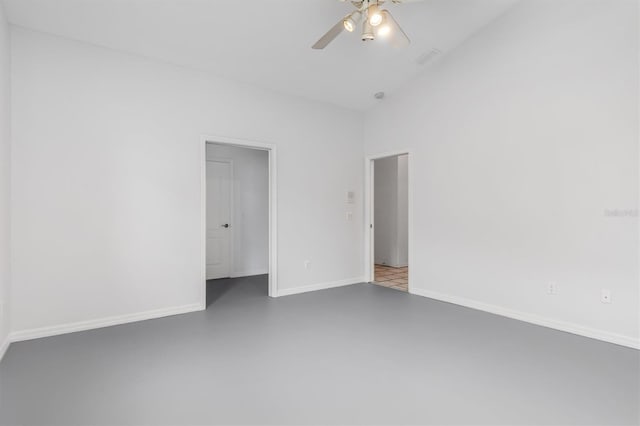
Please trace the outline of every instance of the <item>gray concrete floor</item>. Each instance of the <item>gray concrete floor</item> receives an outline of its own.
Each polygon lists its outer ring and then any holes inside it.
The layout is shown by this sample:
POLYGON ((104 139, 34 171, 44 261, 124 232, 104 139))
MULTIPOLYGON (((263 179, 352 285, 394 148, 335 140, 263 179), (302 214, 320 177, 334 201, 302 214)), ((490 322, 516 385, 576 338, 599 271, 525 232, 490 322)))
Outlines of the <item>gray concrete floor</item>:
POLYGON ((90 425, 293 424, 480 424, 590 425, 639 424, 640 352, 368 284, 273 299, 267 297, 266 276, 210 282, 209 308, 202 312, 12 344, 0 366, 0 425, 90 425))

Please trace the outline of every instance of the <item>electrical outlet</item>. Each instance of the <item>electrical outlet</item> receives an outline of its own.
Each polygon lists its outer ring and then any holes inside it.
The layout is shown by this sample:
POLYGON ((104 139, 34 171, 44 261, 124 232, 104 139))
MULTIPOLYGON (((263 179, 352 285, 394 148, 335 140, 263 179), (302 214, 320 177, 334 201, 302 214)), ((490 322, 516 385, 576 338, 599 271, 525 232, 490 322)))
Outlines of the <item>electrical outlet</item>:
POLYGON ((347 212, 346 213, 346 217, 347 221, 352 221, 353 219, 353 213, 349 211, 347 212))
POLYGON ((305 260, 304 263, 304 268, 308 270, 309 268, 310 270, 311 261, 309 260, 305 260))
POLYGON ((548 284, 547 290, 547 294, 550 295, 557 295, 558 293, 558 284, 554 281, 550 281, 548 284))
POLYGON ((602 289, 601 294, 601 302, 605 304, 610 304, 611 302, 611 291, 608 289, 602 289))

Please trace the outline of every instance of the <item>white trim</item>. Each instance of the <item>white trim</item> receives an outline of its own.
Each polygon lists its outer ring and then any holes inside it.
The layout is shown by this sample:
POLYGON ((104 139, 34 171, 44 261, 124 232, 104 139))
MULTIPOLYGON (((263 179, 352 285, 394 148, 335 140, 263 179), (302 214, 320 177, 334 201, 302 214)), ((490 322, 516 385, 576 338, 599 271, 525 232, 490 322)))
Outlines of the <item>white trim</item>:
POLYGON ((640 349, 640 339, 596 329, 582 326, 575 324, 542 317, 536 315, 478 301, 444 294, 422 289, 412 288, 410 292, 413 294, 478 310, 545 327, 607 342, 636 349, 640 349))
MULTIPOLYGON (((411 150, 405 149, 394 151, 381 153, 365 157, 365 175, 364 182, 365 186, 364 197, 364 207, 365 211, 364 224, 365 229, 364 236, 364 249, 365 257, 364 273, 365 282, 374 282, 374 265, 375 261, 374 257, 375 251, 373 234, 374 230, 371 226, 374 222, 374 174, 373 161, 379 159, 403 155, 407 155, 408 181, 408 266, 413 264, 414 243, 413 222, 414 211, 413 204, 414 191, 413 178, 413 156, 411 150)), ((408 281, 408 289, 411 293, 412 283, 411 273, 409 274, 408 281)))
POLYGON ((10 337, 11 336, 7 336, 4 340, 0 345, 0 362, 1 362, 8 349, 11 342, 10 337))
POLYGON ((315 284, 292 288, 287 289, 283 289, 279 291, 278 296, 286 296, 303 293, 345 286, 356 284, 365 283, 364 277, 357 277, 353 278, 329 282, 315 284))
POLYGON ((240 147, 267 150, 269 158, 269 267, 268 288, 269 296, 278 297, 277 254, 277 151, 275 144, 249 140, 212 135, 202 135, 200 139, 201 151, 201 270, 201 308, 206 310, 206 146, 207 142, 240 147))
POLYGON ((269 273, 268 269, 255 269, 257 270, 237 271, 236 271, 231 274, 231 278, 249 277, 250 276, 264 275, 269 273))
POLYGON ((374 181, 375 175, 373 159, 367 157, 365 160, 365 177, 364 181, 365 185, 364 196, 364 224, 365 228, 364 237, 364 248, 365 258, 364 273, 366 282, 374 282, 374 267, 375 261, 374 257, 375 243, 373 223, 374 221, 374 181))
POLYGON ((193 312, 203 310, 200 303, 186 305, 159 309, 136 313, 78 322, 46 327, 30 329, 10 333, 9 338, 11 342, 15 342, 40 338, 106 327, 141 321, 193 312))
POLYGON ((386 266, 394 268, 399 268, 408 267, 409 265, 408 263, 396 264, 384 263, 386 264, 382 264, 382 266, 386 266))

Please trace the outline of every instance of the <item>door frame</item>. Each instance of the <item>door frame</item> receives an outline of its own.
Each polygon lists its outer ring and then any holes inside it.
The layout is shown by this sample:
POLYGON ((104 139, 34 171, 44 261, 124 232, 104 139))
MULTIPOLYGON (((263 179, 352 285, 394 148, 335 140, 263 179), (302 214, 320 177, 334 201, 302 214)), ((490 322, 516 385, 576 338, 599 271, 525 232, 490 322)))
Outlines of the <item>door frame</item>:
POLYGON ((409 149, 386 152, 373 155, 366 156, 364 167, 365 174, 364 181, 365 186, 364 197, 364 243, 365 263, 364 267, 365 275, 365 281, 370 283, 374 281, 375 247, 375 231, 374 227, 375 221, 374 209, 375 205, 374 192, 374 179, 375 175, 374 166, 374 160, 403 155, 407 155, 408 181, 408 262, 409 266, 408 285, 408 292, 412 294, 412 277, 411 268, 414 264, 413 259, 413 172, 413 156, 409 149))
POLYGON ((201 228, 200 232, 201 240, 201 301, 202 309, 206 309, 206 184, 206 149, 207 143, 213 143, 223 145, 267 151, 269 166, 269 208, 269 251, 268 282, 268 293, 270 297, 278 297, 277 254, 277 153, 275 144, 251 140, 212 135, 202 135, 200 139, 201 198, 201 228))
MULTIPOLYGON (((228 164, 229 166, 230 185, 229 192, 229 221, 233 223, 234 214, 235 196, 233 184, 234 178, 234 164, 232 159, 224 158, 206 159, 206 143, 205 145, 205 194, 206 192, 206 169, 207 163, 212 163, 212 162, 228 164)), ((235 228, 232 224, 229 229, 229 241, 228 246, 229 252, 228 256, 229 266, 229 277, 233 277, 233 271, 235 267, 234 260, 234 241, 235 228)), ((206 235, 207 229, 205 229, 205 281, 206 279, 206 235)), ((205 205, 205 217, 206 215, 206 204, 205 205)), ((206 202, 206 196, 204 201, 206 202)), ((205 224, 206 226, 206 219, 205 224)))

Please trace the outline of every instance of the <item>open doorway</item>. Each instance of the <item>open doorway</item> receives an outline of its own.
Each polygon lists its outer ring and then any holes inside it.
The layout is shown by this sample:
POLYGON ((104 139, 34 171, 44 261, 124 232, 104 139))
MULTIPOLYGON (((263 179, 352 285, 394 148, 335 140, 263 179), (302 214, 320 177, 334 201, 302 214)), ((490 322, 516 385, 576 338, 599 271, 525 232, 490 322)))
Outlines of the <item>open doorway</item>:
POLYGON ((370 246, 369 251, 368 267, 371 283, 405 292, 409 292, 409 154, 401 153, 369 159, 369 217, 370 228, 369 237, 370 246))
POLYGON ((203 167, 203 276, 204 280, 203 303, 205 309, 235 287, 242 286, 244 292, 251 291, 257 294, 275 296, 276 289, 274 240, 275 231, 274 196, 275 178, 274 174, 275 148, 267 145, 216 138, 207 138, 204 144, 203 167))

